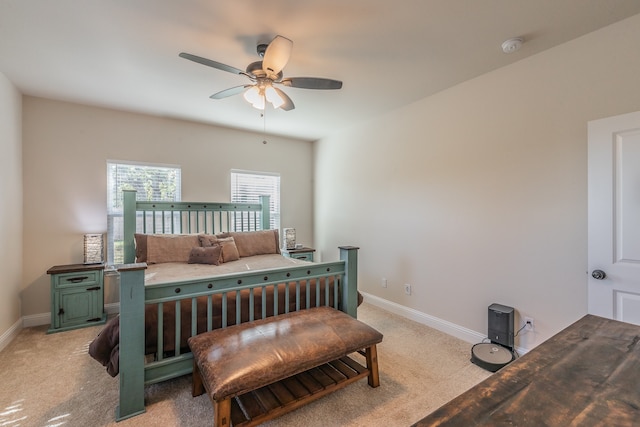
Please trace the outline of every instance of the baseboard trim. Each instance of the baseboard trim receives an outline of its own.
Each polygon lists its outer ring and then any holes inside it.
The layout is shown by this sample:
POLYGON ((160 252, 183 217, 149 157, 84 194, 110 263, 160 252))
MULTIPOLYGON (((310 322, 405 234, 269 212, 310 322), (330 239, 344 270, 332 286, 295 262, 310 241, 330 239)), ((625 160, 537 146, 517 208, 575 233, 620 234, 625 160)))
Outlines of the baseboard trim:
MULTIPOLYGON (((469 329, 439 318, 424 313, 419 311, 376 296, 365 292, 360 291, 363 297, 363 301, 382 309, 422 324, 462 340, 471 344, 479 343, 486 339, 486 335, 469 329)), ((515 350, 520 356, 530 350, 516 346, 515 350)))
POLYGON ((2 351, 19 333, 23 329, 22 323, 22 319, 17 320, 11 327, 0 336, 0 351, 2 351))
POLYGON ((425 325, 470 343, 477 343, 482 341, 487 336, 477 332, 460 326, 442 319, 423 313, 419 311, 373 295, 360 291, 363 296, 365 302, 393 313, 425 325))
MULTIPOLYGON (((51 324, 51 312, 25 316, 22 316, 19 320, 0 336, 0 352, 18 335, 23 328, 33 327, 51 324)), ((111 303, 105 305, 104 310, 108 315, 119 313, 120 305, 119 303, 111 303)))
POLYGON ((48 313, 44 313, 32 315, 24 316, 22 318, 22 327, 25 328, 51 324, 51 314, 49 311, 48 313))

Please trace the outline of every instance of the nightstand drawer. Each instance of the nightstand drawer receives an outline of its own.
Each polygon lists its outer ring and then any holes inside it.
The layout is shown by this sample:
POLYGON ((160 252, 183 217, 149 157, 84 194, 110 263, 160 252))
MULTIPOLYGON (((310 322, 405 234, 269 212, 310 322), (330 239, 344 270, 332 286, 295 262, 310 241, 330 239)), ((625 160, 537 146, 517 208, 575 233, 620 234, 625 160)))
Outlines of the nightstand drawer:
POLYGON ((284 256, 305 261, 314 262, 314 255, 315 249, 307 247, 302 247, 295 249, 282 249, 281 252, 284 256))
POLYGON ((77 286, 89 286, 93 285, 100 286, 103 284, 101 279, 102 271, 81 271, 83 272, 78 272, 59 274, 53 275, 53 285, 57 288, 63 288, 77 286))
POLYGON ((299 252, 297 253, 288 255, 292 258, 307 261, 313 261, 313 252, 299 252))

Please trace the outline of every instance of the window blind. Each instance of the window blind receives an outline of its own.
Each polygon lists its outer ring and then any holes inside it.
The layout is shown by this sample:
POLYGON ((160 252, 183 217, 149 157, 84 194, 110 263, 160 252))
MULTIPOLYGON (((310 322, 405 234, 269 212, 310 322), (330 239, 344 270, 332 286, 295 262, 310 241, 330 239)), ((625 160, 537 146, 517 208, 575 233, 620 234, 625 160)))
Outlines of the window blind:
POLYGON ((234 170, 231 172, 231 201, 241 203, 258 203, 261 195, 270 195, 270 225, 271 229, 280 229, 280 174, 234 170))
POLYGON ((136 197, 138 201, 181 201, 181 170, 179 166, 107 161, 107 168, 107 261, 114 264, 123 263, 122 247, 123 237, 122 206, 123 202, 122 190, 137 190, 136 197))

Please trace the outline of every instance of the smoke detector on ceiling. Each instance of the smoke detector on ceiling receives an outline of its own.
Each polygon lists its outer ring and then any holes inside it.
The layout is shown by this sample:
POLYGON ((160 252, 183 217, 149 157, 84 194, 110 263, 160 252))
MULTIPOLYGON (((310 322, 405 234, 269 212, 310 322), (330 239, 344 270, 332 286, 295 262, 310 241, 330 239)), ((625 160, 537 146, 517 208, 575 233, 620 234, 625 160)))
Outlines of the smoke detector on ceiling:
POLYGON ((522 45, 524 40, 521 38, 512 38, 503 42, 501 46, 504 53, 508 54, 513 53, 520 49, 522 45))

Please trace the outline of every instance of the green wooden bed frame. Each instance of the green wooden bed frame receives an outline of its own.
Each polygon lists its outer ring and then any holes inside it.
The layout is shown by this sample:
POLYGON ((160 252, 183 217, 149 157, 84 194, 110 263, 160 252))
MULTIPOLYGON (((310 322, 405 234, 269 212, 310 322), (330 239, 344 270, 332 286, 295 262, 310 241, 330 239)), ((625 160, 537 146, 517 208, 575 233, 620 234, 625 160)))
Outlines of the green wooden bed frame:
MULTIPOLYGON (((192 335, 196 335, 196 297, 209 296, 208 316, 211 317, 211 295, 222 294, 225 302, 225 293, 234 292, 239 296, 240 290, 258 288, 268 291, 272 288, 274 293, 278 293, 278 283, 296 283, 298 291, 295 296, 297 310, 301 308, 299 291, 301 282, 309 283, 310 279, 325 280, 331 277, 334 281, 334 307, 356 318, 357 305, 357 247, 347 246, 340 247, 340 261, 323 262, 257 271, 228 274, 171 283, 146 285, 144 279, 147 263, 135 263, 134 233, 163 233, 167 234, 204 233, 214 234, 225 231, 251 231, 269 228, 269 197, 264 195, 259 204, 234 203, 148 202, 136 202, 136 192, 125 190, 123 210, 124 228, 124 264, 116 266, 120 279, 120 325, 127 325, 120 328, 119 349, 119 405, 116 411, 116 420, 120 421, 145 412, 144 386, 192 373, 192 353, 180 353, 179 349, 175 356, 163 357, 161 350, 155 361, 145 362, 145 304, 174 303, 178 313, 180 306, 179 300, 192 299, 192 335)), ((278 298, 274 298, 274 313, 278 312, 278 298)), ((180 316, 176 315, 176 330, 179 331, 180 316)), ((250 303, 249 319, 253 319, 253 307, 250 303)), ((306 306, 309 306, 310 292, 306 292, 306 306)), ((222 317, 226 319, 226 308, 223 303, 222 317)), ((240 318, 240 309, 237 305, 237 323, 240 318)), ((262 313, 266 313, 264 297, 262 313)), ((161 317, 157 323, 163 324, 161 317)), ((180 339, 178 332, 176 342, 180 339)))

